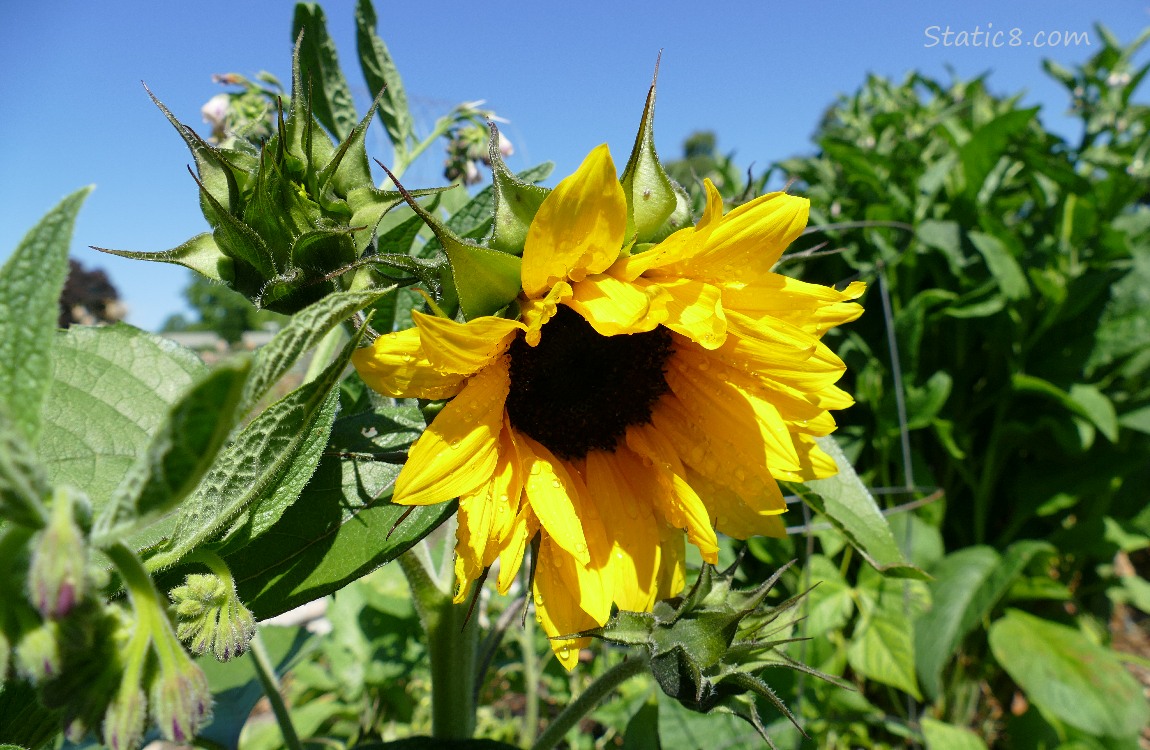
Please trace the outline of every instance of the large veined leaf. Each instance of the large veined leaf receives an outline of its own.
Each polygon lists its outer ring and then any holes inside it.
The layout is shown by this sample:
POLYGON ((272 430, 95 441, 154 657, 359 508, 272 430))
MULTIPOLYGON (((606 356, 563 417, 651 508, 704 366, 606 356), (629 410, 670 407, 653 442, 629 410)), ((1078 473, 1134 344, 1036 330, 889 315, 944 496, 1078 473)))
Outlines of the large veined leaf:
POLYGON ((448 517, 455 503, 410 507, 390 503, 391 490, 408 446, 417 437, 424 422, 415 407, 400 407, 386 415, 369 413, 338 420, 328 450, 296 503, 262 536, 226 558, 235 577, 241 597, 259 618, 269 617, 336 590, 403 553, 448 517))
POLYGON ((213 466, 193 497, 183 504, 168 545, 147 560, 148 568, 155 570, 171 566, 196 547, 216 537, 230 524, 229 535, 242 541, 251 539, 273 524, 286 507, 295 501, 317 463, 331 425, 338 398, 336 386, 362 333, 362 328, 340 354, 316 379, 306 383, 269 407, 244 428, 213 466))
POLYGON ((819 446, 835 461, 839 473, 826 479, 808 481, 804 484, 810 492, 804 494, 804 500, 846 535, 847 539, 874 568, 889 576, 925 579, 926 574, 906 561, 895 540, 889 525, 869 492, 842 451, 831 437, 819 438, 819 446))
POLYGON ((50 382, 51 396, 44 405, 39 456, 53 484, 68 483, 88 494, 96 511, 111 498, 113 491, 150 442, 172 406, 207 369, 196 355, 171 341, 123 324, 105 327, 73 327, 57 334, 50 382))
POLYGON ((1015 610, 1009 610, 1003 618, 995 621, 988 632, 991 649, 999 663, 1035 704, 1067 724, 1093 734, 1109 737, 1134 738, 1150 721, 1150 708, 1139 684, 1128 672, 1113 652, 1089 640, 1078 630, 1015 610))
POLYGON ((358 119, 348 84, 341 71, 334 43, 327 31, 325 13, 317 3, 296 3, 292 32, 293 38, 297 38, 303 31, 299 51, 299 64, 302 77, 309 85, 309 97, 313 116, 339 139, 343 140, 350 134, 358 119))
POLYGON ((68 251, 77 214, 91 188, 84 188, 67 197, 51 211, 26 235, 0 271, 0 408, 6 409, 15 426, 32 448, 36 446, 41 420, 41 406, 50 384, 51 356, 58 316, 58 300, 68 274, 68 251))
POLYGON ((224 444, 235 423, 237 411, 251 364, 249 359, 238 359, 232 363, 218 366, 201 379, 176 402, 153 436, 150 444, 123 479, 95 525, 94 534, 97 544, 117 542, 140 526, 167 513, 194 490, 224 444))

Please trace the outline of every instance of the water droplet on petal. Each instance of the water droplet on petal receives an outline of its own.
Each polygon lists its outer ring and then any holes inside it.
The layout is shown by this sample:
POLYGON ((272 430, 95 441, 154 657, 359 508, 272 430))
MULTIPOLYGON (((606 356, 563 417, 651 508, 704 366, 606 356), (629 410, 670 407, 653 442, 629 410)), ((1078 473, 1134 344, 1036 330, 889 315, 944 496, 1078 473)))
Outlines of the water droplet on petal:
POLYGON ((580 554, 584 554, 587 550, 586 544, 580 542, 575 545, 575 549, 576 553, 580 554))
POLYGON ((564 660, 570 658, 570 649, 566 646, 562 646, 559 651, 559 657, 564 660))

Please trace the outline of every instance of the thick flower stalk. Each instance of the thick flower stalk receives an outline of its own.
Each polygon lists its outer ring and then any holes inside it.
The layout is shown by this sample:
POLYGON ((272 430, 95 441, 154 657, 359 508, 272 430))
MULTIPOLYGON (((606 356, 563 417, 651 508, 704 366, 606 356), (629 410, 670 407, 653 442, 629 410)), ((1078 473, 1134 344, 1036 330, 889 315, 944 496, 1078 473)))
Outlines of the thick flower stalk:
POLYGON ((507 591, 534 536, 540 537, 533 592, 536 610, 560 661, 570 670, 586 638, 559 638, 606 624, 613 604, 624 610, 649 611, 655 602, 683 590, 686 541, 696 546, 705 562, 717 562, 717 531, 737 538, 783 534, 784 501, 776 480, 801 481, 832 475, 836 466, 814 441, 836 428, 829 410, 849 407, 852 398, 834 385, 845 366, 819 339, 828 329, 858 317, 861 282, 840 291, 772 273, 775 262, 806 225, 808 201, 782 193, 767 194, 724 215, 722 199, 709 181, 704 217, 638 253, 633 243, 634 217, 607 146, 594 149, 575 172, 546 196, 530 224, 522 254, 518 319, 481 315, 464 322, 413 312, 414 328, 382 336, 352 359, 362 377, 373 389, 392 396, 450 400, 411 449, 394 491, 394 502, 415 505, 459 499, 456 575, 458 600, 498 560, 498 588, 507 591))

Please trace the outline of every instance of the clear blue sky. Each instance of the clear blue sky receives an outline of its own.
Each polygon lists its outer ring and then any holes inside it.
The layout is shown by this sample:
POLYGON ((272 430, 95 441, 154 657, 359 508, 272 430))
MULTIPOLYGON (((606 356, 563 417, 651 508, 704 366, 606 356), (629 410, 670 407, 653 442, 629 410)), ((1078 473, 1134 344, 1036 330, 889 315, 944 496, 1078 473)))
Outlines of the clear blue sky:
MULTIPOLYGON (((808 140, 823 111, 838 94, 855 90, 869 72, 900 78, 913 68, 946 79, 948 66, 964 78, 989 71, 991 89, 1005 93, 1026 90, 1028 103, 1042 104, 1044 121, 1068 135, 1064 95, 1041 72, 1040 61, 1047 56, 1068 67, 1088 57, 1099 45, 1092 23, 1100 20, 1126 42, 1150 23, 1150 1, 1140 0, 1093 4, 1063 0, 924 2, 917 0, 817 3, 585 0, 581 2, 421 3, 375 0, 382 34, 399 66, 418 121, 426 132, 434 118, 462 100, 483 99, 511 123, 504 128, 518 149, 509 164, 517 170, 546 159, 557 162, 557 177, 571 172, 590 148, 607 141, 620 163, 629 151, 657 53, 663 49, 655 139, 661 155, 675 157, 685 136, 698 128, 718 131, 720 148, 758 165, 812 150, 808 140), (1039 32, 1087 32, 1092 46, 991 48, 932 45, 928 27, 971 32, 1018 28, 1026 41, 1039 32)), ((181 119, 204 132, 198 109, 220 89, 210 79, 212 73, 268 71, 289 80, 292 3, 285 0, 201 0, 191 3, 121 0, 40 3, 23 0, 0 0, 0 261, 6 258, 30 226, 62 196, 88 183, 98 185, 79 217, 73 253, 85 265, 105 268, 131 310, 129 322, 152 330, 184 306, 180 294, 189 273, 176 267, 127 261, 90 251, 88 245, 137 250, 167 250, 206 228, 186 165, 191 160, 181 141, 139 86, 142 79, 181 119)), ((329 26, 362 109, 370 98, 355 63, 353 0, 325 2, 329 26)), ((404 182, 417 188, 438 184, 442 152, 429 153, 421 168, 409 169, 404 182)), ((391 155, 381 130, 376 129, 368 152, 386 162, 391 155)))

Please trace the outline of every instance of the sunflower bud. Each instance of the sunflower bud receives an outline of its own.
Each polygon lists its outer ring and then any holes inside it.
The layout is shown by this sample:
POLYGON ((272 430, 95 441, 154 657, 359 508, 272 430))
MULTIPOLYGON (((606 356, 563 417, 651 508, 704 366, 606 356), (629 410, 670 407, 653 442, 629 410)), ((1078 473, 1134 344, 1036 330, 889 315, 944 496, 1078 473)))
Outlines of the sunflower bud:
POLYGON ((752 673, 769 664, 785 666, 823 676, 773 650, 790 638, 771 639, 781 628, 769 631, 768 626, 802 599, 799 595, 771 608, 762 604, 785 567, 757 588, 740 592, 732 588, 735 566, 721 572, 706 564, 689 594, 658 603, 651 613, 617 612, 605 626, 566 637, 590 636, 621 645, 645 647, 651 673, 663 691, 686 707, 705 714, 717 709, 739 715, 766 736, 752 695, 765 697, 781 712, 793 721, 791 713, 763 681, 752 673))
POLYGON ((276 119, 276 131, 260 148, 243 138, 230 139, 226 147, 207 142, 155 100, 195 156, 202 211, 212 229, 171 250, 159 253, 107 250, 125 257, 180 264, 224 283, 248 297, 257 306, 290 315, 335 290, 350 288, 354 265, 368 247, 384 214, 403 200, 398 193, 379 190, 374 185, 365 146, 365 133, 375 105, 342 143, 334 143, 314 116, 306 87, 300 78, 298 42, 293 60, 292 94, 285 119, 282 107, 276 119))
POLYGON ((255 619, 238 597, 234 587, 215 574, 186 576, 185 584, 172 590, 169 595, 173 603, 177 619, 177 637, 186 642, 193 653, 202 654, 210 650, 220 661, 226 661, 245 652, 255 632, 255 619))
POLYGON ((31 601, 44 618, 57 619, 66 616, 86 594, 88 586, 87 564, 88 560, 86 539, 75 519, 73 491, 65 486, 54 493, 49 524, 39 535, 35 544, 29 569, 28 586, 31 601))

